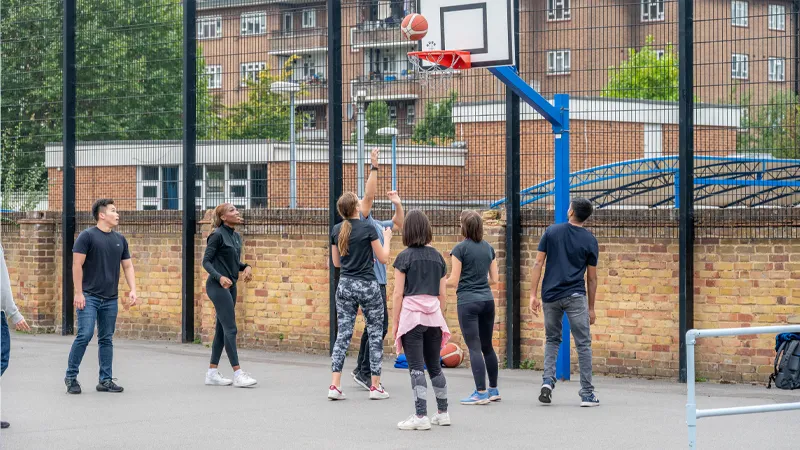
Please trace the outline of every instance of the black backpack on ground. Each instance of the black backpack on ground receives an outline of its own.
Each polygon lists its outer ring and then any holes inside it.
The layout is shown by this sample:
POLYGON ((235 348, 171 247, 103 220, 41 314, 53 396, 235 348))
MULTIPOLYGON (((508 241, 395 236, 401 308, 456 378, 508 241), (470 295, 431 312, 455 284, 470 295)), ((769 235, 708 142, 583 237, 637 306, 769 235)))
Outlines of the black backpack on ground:
POLYGON ((777 354, 774 363, 774 373, 770 375, 767 388, 771 388, 773 381, 777 388, 791 390, 796 389, 800 389, 800 337, 796 334, 778 335, 779 343, 777 349, 777 354))

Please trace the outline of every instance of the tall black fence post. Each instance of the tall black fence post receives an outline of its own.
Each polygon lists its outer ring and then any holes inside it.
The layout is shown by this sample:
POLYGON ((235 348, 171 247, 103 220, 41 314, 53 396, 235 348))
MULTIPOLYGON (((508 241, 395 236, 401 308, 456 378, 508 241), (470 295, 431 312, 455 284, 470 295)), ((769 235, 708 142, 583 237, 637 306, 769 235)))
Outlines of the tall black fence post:
MULTIPOLYGON (((520 264, 522 227, 521 229, 520 199, 520 97, 507 87, 506 92, 506 174, 505 192, 506 200, 506 232, 505 236, 506 256, 506 331, 507 339, 506 346, 507 368, 519 368, 521 357, 520 315, 521 307, 520 264)), ((519 61, 520 46, 519 31, 519 0, 515 0, 513 7, 514 20, 515 60, 519 61)))
POLYGON ((183 221, 182 242, 182 315, 181 332, 182 342, 186 343, 194 341, 194 303, 195 291, 194 287, 196 216, 195 181, 196 173, 196 153, 197 113, 196 90, 197 79, 196 72, 197 55, 196 40, 196 0, 184 0, 183 5, 183 113, 183 206, 182 217, 183 221))
MULTIPOLYGON (((341 20, 341 0, 329 0, 327 4, 328 8, 328 76, 329 87, 328 91, 329 117, 329 224, 330 231, 341 219, 337 213, 336 204, 343 191, 343 154, 342 147, 343 143, 342 128, 342 89, 341 20)), ((335 303, 335 295, 340 271, 333 266, 329 251, 329 329, 330 351, 332 352, 337 333, 337 315, 335 303)))
POLYGON ((800 96, 800 0, 793 0, 792 5, 793 40, 792 44, 794 49, 793 53, 794 59, 794 69, 793 73, 794 79, 794 85, 793 87, 795 95, 800 96))
POLYGON ((680 123, 679 134, 679 191, 677 201, 679 209, 679 340, 680 344, 679 355, 679 382, 687 382, 687 374, 686 332, 693 328, 694 310, 694 213, 693 171, 694 167, 694 99, 693 72, 693 0, 679 0, 679 119, 680 123))
POLYGON ((69 335, 74 333, 74 287, 72 275, 73 250, 76 228, 76 166, 76 80, 77 76, 76 63, 76 0, 64 0, 63 35, 63 107, 62 115, 63 131, 62 226, 62 335, 69 335))

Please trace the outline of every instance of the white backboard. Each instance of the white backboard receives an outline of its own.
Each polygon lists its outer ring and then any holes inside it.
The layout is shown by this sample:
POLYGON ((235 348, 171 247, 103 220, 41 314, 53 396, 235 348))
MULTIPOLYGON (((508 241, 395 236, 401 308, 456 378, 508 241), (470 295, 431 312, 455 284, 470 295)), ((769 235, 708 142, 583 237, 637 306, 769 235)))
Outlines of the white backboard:
POLYGON ((440 50, 461 50, 471 52, 472 67, 486 67, 516 65, 513 34, 514 28, 513 4, 511 0, 420 0, 420 13, 427 19, 429 26, 428 34, 420 41, 420 51, 440 50))

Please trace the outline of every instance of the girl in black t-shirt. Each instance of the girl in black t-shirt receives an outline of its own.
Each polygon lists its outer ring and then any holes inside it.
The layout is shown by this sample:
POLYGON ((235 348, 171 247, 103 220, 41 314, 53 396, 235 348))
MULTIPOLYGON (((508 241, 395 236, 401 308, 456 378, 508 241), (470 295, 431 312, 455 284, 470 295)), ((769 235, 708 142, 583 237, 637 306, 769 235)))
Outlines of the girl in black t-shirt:
POLYGON ((353 192, 346 192, 337 201, 337 210, 344 221, 334 227, 331 234, 331 258, 335 267, 341 268, 340 278, 336 293, 336 300, 338 331, 332 354, 332 379, 327 397, 332 400, 343 400, 345 396, 341 389, 341 374, 347 350, 351 340, 358 308, 361 306, 366 321, 369 343, 369 354, 372 383, 370 390, 370 399, 384 399, 390 397, 380 383, 381 365, 383 354, 383 329, 384 305, 379 285, 373 271, 373 253, 382 264, 386 264, 389 258, 392 233, 391 227, 384 230, 384 244, 381 245, 376 229, 367 221, 360 220, 358 209, 358 198, 353 192))
POLYGON ((459 322, 464 339, 468 347, 476 390, 468 397, 461 400, 462 405, 484 405, 501 399, 497 385, 498 377, 498 361, 492 342, 495 314, 495 303, 490 284, 497 284, 499 277, 499 271, 494 249, 483 238, 483 226, 481 216, 475 211, 466 210, 461 213, 461 231, 465 239, 452 249, 452 272, 446 284, 457 285, 457 309, 459 322), (489 380, 488 390, 486 383, 487 371, 489 380))
POLYGON ((393 297, 394 341, 399 354, 404 349, 408 363, 416 412, 398 424, 398 428, 405 430, 426 430, 431 428, 431 424, 445 426, 450 425, 447 397, 447 386, 440 362, 440 350, 451 336, 442 312, 446 296, 446 264, 440 253, 429 244, 432 240, 432 232, 429 220, 422 211, 412 210, 406 216, 403 228, 403 242, 408 248, 399 254, 395 262, 395 285, 393 297), (438 411, 430 420, 427 416, 427 385, 424 372, 426 364, 436 396, 438 411))

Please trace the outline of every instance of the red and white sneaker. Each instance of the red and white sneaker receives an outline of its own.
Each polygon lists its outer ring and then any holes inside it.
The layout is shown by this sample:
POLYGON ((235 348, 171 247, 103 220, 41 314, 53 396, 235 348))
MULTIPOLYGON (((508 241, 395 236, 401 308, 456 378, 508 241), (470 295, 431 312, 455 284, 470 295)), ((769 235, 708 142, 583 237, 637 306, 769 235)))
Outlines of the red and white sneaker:
POLYGON ((329 385, 328 399, 331 400, 343 400, 347 397, 345 395, 340 389, 333 385, 331 385, 330 387, 329 385))
POLYGON ((377 387, 373 385, 370 389, 370 400, 378 400, 387 399, 391 396, 386 391, 381 384, 377 387))

